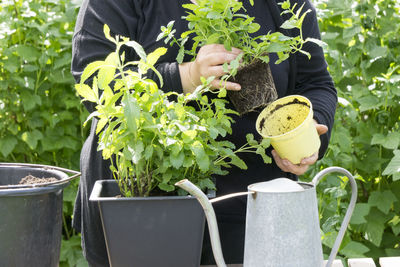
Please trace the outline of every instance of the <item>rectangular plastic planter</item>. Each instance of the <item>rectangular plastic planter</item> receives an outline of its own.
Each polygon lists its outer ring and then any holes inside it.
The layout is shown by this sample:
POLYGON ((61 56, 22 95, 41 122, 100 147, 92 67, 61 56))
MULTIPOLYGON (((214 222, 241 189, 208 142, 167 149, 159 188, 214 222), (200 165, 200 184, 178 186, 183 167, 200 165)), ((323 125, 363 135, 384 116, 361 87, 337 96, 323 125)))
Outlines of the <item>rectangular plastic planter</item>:
POLYGON ((89 200, 98 202, 102 221, 110 265, 114 267, 132 266, 137 267, 150 267, 154 266, 173 267, 198 267, 200 262, 205 221, 204 212, 196 198, 189 196, 138 197, 125 198, 116 196, 120 194, 117 182, 113 180, 98 180, 95 184, 89 200))

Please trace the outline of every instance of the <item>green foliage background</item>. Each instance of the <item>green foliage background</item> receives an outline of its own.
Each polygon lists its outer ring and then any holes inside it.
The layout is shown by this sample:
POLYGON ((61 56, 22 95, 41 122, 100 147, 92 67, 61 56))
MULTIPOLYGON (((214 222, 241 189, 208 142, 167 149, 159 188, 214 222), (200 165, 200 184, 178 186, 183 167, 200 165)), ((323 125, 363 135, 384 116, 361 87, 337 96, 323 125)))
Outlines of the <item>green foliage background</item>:
MULTIPOLYGON (((371 257, 375 259, 386 256, 400 256, 400 152, 399 148, 400 138, 399 128, 400 106, 400 2, 396 0, 321 0, 315 3, 318 9, 323 40, 328 44, 326 51, 326 59, 338 90, 339 100, 331 142, 326 156, 308 176, 313 176, 319 169, 329 166, 340 166, 347 169, 357 177, 359 190, 358 202, 339 254, 343 257, 371 257)), ((332 176, 327 178, 319 187, 320 211, 324 250, 327 254, 332 246, 349 201, 350 194, 346 179, 340 181, 332 176)))
MULTIPOLYGON (((323 39, 328 45, 325 50, 329 68, 338 90, 340 103, 338 107, 331 143, 326 156, 301 179, 310 179, 319 170, 328 166, 341 166, 353 173, 358 178, 359 198, 352 220, 339 253, 340 257, 367 257, 400 256, 400 137, 399 128, 400 106, 400 8, 398 0, 315 0, 323 39)), ((87 115, 73 89, 74 82, 70 73, 71 43, 73 29, 80 1, 48 0, 2 0, 0 4, 0 161, 39 163, 79 169, 79 154, 87 129, 82 129, 82 123, 87 115)), ((348 203, 350 195, 346 179, 338 179, 333 175, 324 179, 318 187, 324 252, 329 254, 348 203)), ((80 236, 71 229, 71 216, 77 185, 76 181, 64 191, 64 227, 60 266, 87 266, 80 249, 80 236)))
MULTIPOLYGON (((78 4, 70 1, 58 0, 2 0, 0 4, 0 162, 22 162, 53 165, 79 170, 79 154, 86 134, 81 124, 87 116, 73 88, 74 81, 70 73, 71 53, 71 40, 78 9, 78 4)), ((71 226, 71 217, 78 181, 74 182, 64 190, 63 221, 63 236, 60 266, 85 266, 80 246, 80 236, 75 233, 71 226)))

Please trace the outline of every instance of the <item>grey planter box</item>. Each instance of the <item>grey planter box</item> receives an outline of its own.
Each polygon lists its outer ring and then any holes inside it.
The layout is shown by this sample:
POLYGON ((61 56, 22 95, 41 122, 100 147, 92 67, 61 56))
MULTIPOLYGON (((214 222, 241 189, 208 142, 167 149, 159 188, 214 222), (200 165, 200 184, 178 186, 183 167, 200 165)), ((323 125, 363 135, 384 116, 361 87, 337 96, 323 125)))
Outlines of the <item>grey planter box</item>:
POLYGON ((89 200, 98 202, 102 221, 110 264, 114 267, 132 266, 143 267, 161 266, 166 267, 198 267, 200 262, 205 220, 204 212, 196 198, 189 196, 139 197, 125 198, 116 196, 120 194, 116 180, 98 180, 95 184, 89 200))

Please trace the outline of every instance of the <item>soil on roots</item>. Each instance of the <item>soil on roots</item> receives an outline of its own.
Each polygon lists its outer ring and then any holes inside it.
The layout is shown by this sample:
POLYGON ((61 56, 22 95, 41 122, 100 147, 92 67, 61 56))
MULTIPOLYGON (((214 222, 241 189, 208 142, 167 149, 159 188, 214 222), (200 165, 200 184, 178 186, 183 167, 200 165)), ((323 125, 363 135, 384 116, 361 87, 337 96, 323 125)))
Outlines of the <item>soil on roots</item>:
POLYGON ((236 91, 228 90, 228 96, 237 111, 242 115, 249 112, 260 110, 278 98, 275 86, 270 68, 268 64, 256 59, 251 63, 238 70, 237 74, 228 80, 241 84, 241 91, 236 91))

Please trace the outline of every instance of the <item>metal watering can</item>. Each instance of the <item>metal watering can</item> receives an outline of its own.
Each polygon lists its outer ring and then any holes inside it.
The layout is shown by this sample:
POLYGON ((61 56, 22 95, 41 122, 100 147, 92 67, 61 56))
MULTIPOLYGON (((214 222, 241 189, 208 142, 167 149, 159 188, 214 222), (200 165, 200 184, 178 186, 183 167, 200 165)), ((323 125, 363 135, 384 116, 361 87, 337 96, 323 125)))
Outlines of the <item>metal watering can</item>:
POLYGON ((211 203, 241 195, 248 194, 247 205, 244 262, 244 267, 274 267, 283 266, 320 267, 324 266, 319 221, 316 187, 320 180, 328 173, 337 172, 348 177, 351 185, 352 193, 350 202, 337 237, 325 267, 331 267, 335 258, 354 209, 357 196, 357 186, 354 177, 345 169, 338 167, 330 167, 319 172, 313 179, 311 183, 295 182, 286 178, 279 178, 271 181, 252 184, 248 186, 248 192, 236 193, 209 200, 205 194, 197 187, 186 179, 175 184, 197 198, 204 210, 207 219, 213 253, 218 267, 226 267, 222 253, 216 218, 211 203))

